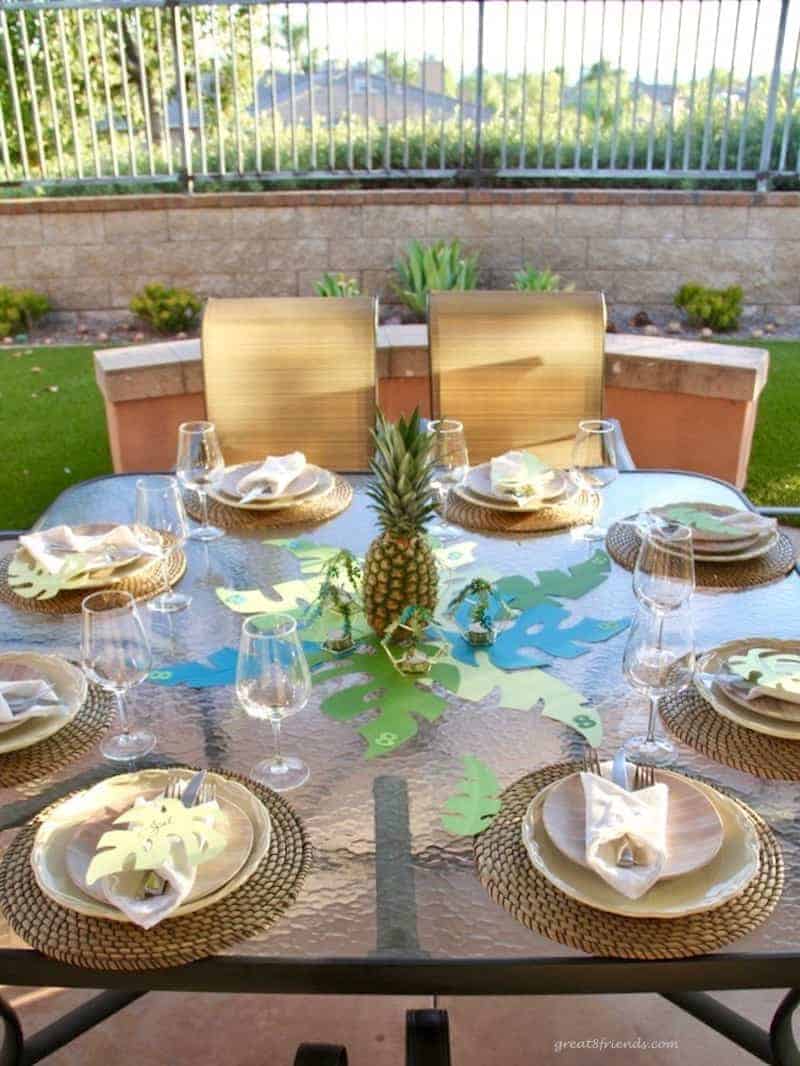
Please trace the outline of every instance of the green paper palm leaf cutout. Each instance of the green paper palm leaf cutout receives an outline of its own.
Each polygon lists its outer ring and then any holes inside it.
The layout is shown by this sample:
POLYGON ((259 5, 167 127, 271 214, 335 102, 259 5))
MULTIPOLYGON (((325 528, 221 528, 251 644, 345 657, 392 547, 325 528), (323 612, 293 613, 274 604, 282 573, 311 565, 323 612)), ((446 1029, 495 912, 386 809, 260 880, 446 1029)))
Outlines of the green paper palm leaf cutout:
POLYGON ((138 805, 121 814, 112 824, 129 824, 131 828, 110 830, 101 837, 86 874, 87 884, 92 884, 102 877, 128 869, 143 871, 157 869, 169 861, 172 845, 177 841, 183 843, 189 864, 196 865, 209 860, 222 851, 226 843, 225 838, 209 824, 213 814, 218 812, 215 804, 203 804, 189 808, 184 807, 180 799, 163 799, 138 805))
POLYGON ((686 505, 677 505, 667 508, 664 513, 671 519, 688 526, 696 530, 716 534, 730 532, 729 528, 724 520, 702 509, 686 505))
POLYGON ((525 610, 536 607, 552 597, 575 599, 581 597, 599 586, 607 579, 611 566, 608 554, 598 549, 589 559, 570 567, 567 571, 559 570, 544 570, 536 572, 537 583, 523 576, 514 576, 501 578, 495 583, 498 594, 512 601, 515 608, 525 610))
MULTIPOLYGON (((417 716, 433 722, 441 716, 447 705, 445 699, 398 672, 380 647, 377 638, 371 636, 364 641, 354 653, 332 662, 324 652, 308 656, 311 663, 328 662, 326 666, 315 672, 313 678, 316 684, 355 674, 366 674, 368 681, 357 681, 323 699, 321 706, 323 713, 338 721, 350 721, 372 711, 375 716, 357 729, 367 743, 366 758, 389 754, 418 733, 417 716)), ((459 671, 455 665, 443 662, 434 664, 427 680, 437 682, 454 692, 458 689, 459 671)))
POLYGON ((25 598, 49 599, 63 591, 83 587, 89 558, 85 555, 74 555, 67 558, 57 574, 52 574, 41 568, 33 566, 18 556, 14 556, 8 564, 8 584, 18 596, 25 598))
POLYGON ((465 755, 463 759, 465 772, 465 776, 459 783, 457 790, 445 801, 442 824, 449 833, 460 836, 473 836, 485 830, 500 810, 502 805, 497 795, 500 789, 499 782, 489 767, 473 755, 465 755))
POLYGON ((774 689, 800 695, 800 656, 765 648, 750 648, 745 655, 733 655, 726 662, 732 672, 752 683, 767 688, 774 689))

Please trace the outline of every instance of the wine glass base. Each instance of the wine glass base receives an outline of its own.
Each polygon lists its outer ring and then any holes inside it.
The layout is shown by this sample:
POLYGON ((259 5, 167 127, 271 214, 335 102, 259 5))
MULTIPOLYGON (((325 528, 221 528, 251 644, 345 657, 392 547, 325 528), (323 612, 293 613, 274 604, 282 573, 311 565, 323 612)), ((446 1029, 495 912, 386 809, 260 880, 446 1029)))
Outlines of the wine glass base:
POLYGON ((674 744, 665 737, 656 737, 651 740, 644 736, 636 736, 628 739, 623 745, 626 756, 632 761, 644 765, 661 767, 673 764, 677 757, 677 750, 674 744))
POLYGON ((210 525, 201 525, 193 528, 188 534, 188 539, 203 542, 208 542, 220 539, 226 535, 223 529, 210 525))
POLYGON ((107 759, 116 762, 127 762, 145 755, 152 751, 156 744, 156 738, 154 734, 144 730, 138 730, 130 732, 114 735, 103 740, 100 745, 101 754, 107 759))
POLYGON ((187 609, 191 603, 191 597, 185 594, 172 592, 170 593, 163 593, 147 602, 147 606, 148 610, 159 613, 175 613, 187 609))
POLYGON ((256 780, 277 792, 285 792, 299 787, 307 781, 310 775, 310 769, 302 760, 294 756, 283 756, 280 761, 272 759, 263 761, 255 765, 251 771, 251 776, 256 780))

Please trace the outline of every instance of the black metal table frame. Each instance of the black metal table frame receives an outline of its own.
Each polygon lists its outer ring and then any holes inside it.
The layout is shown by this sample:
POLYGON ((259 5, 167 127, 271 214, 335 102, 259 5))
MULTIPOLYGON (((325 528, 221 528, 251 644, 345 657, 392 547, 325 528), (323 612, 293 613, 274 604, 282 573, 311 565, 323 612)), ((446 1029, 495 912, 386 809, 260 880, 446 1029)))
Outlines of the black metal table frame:
MULTIPOLYGON (((675 960, 645 961, 591 957, 488 960, 431 959, 416 948, 416 936, 410 932, 408 949, 396 958, 321 958, 299 962, 244 956, 217 956, 174 968, 132 973, 97 971, 71 966, 25 949, 0 950, 0 983, 13 986, 63 987, 106 990, 26 1039, 14 1009, 0 997, 0 1018, 4 1031, 0 1066, 27 1066, 46 1057, 149 991, 326 995, 459 996, 508 995, 525 996, 657 993, 763 1061, 778 1066, 800 1066, 800 1051, 792 1033, 792 1017, 800 1002, 800 952, 764 956, 730 953, 675 960), (775 1010, 769 1032, 716 1000, 708 991, 788 989, 775 1010)), ((725 482, 720 482, 737 493, 746 507, 756 510, 744 494, 725 482)), ((376 832, 376 865, 381 863, 379 836, 376 832)), ((378 942, 382 940, 378 900, 378 942)), ((8 539, 18 534, 6 531, 0 539, 8 539)), ((123 473, 105 477, 131 477, 123 473)))

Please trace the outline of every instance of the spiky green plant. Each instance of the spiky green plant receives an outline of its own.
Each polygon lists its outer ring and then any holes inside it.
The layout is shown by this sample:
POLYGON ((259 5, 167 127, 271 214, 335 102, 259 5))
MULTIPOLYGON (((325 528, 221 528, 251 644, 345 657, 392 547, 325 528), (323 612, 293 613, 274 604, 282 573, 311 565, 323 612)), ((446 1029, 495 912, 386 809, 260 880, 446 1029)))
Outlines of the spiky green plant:
POLYGON ((575 286, 571 284, 564 284, 560 275, 546 268, 541 270, 537 269, 531 265, 527 264, 514 274, 512 288, 518 291, 545 292, 572 291, 575 286))
POLYGON ((390 423, 380 411, 373 435, 377 451, 371 465, 374 481, 367 491, 382 532, 371 544, 366 555, 363 574, 364 609, 368 623, 379 635, 410 606, 435 609, 437 600, 437 572, 433 553, 424 533, 425 522, 435 513, 435 494, 431 486, 434 437, 423 428, 418 409, 408 420, 401 417, 397 423, 390 423))
POLYGON ((342 273, 334 275, 328 272, 314 284, 315 294, 321 297, 335 298, 344 297, 355 297, 360 295, 360 287, 356 278, 348 278, 342 273))
POLYGON ((478 254, 463 256, 460 243, 456 240, 448 243, 441 240, 426 246, 415 240, 409 244, 404 258, 397 261, 395 265, 398 281, 393 285, 401 300, 421 319, 425 319, 428 293, 435 291, 461 291, 472 290, 477 287, 478 275, 477 268, 478 254))

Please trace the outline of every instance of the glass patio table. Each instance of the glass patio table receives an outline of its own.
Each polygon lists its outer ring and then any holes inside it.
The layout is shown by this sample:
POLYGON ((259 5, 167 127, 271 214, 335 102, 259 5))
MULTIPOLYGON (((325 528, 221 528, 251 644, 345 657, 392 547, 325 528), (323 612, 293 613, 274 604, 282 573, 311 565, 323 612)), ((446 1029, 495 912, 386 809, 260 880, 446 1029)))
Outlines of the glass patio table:
MULTIPOLYGON (((706 1009, 690 990, 800 987, 800 783, 767 781, 718 765, 681 745, 677 766, 715 781, 758 810, 778 835, 786 863, 786 882, 780 903, 768 921, 729 948, 703 957, 669 961, 599 960, 533 934, 491 900, 477 878, 470 839, 449 836, 439 822, 443 803, 462 775, 462 755, 475 753, 491 767, 504 787, 539 766, 581 757, 582 740, 575 732, 535 711, 500 709, 494 695, 477 705, 451 696, 438 722, 418 721, 419 735, 386 757, 366 760, 364 742, 351 722, 338 722, 320 713, 320 699, 341 681, 315 688, 307 708, 285 722, 285 750, 299 752, 312 769, 308 784, 286 795, 308 827, 316 859, 298 899, 270 930, 220 955, 170 970, 129 973, 94 972, 58 963, 25 947, 0 919, 0 983, 141 990, 398 994, 520 994, 661 992, 695 1014, 706 1009)), ((368 478, 357 474, 355 500, 346 512, 317 529, 234 531, 214 544, 187 543, 188 570, 179 587, 193 596, 191 608, 178 616, 151 617, 155 665, 201 659, 225 645, 237 646, 242 617, 219 603, 215 587, 262 588, 300 576, 298 560, 268 540, 304 532, 320 542, 363 552, 376 531, 364 490, 368 478)), ((158 735, 157 750, 139 765, 199 764, 245 773, 270 750, 269 725, 249 719, 238 706, 233 687, 194 689, 146 684, 133 693, 130 712, 158 735)), ((800 579, 794 571, 782 581, 736 593, 698 593, 694 600, 697 646, 702 649, 739 636, 797 637, 800 626, 800 579)), ((621 671, 624 633, 571 660, 557 659, 550 670, 597 703, 618 696, 604 715, 603 751, 610 752, 646 722, 644 703, 627 689, 621 671)), ((741 505, 743 497, 729 484, 676 472, 640 471, 623 473, 604 494, 603 523, 647 507, 682 500, 741 505)), ((565 532, 514 539, 464 532, 463 539, 477 542, 478 565, 506 575, 569 567, 597 549, 565 532)), ((0 792, 0 843, 7 845, 16 828, 63 794, 120 771, 94 751, 40 781, 0 792)), ((37 526, 92 521, 130 522, 133 517, 134 477, 121 474, 68 488, 41 518, 37 526)), ((0 604, 2 650, 38 650, 78 657, 80 617, 27 613, 0 604)), ((599 619, 617 618, 635 608, 629 573, 613 563, 609 579, 581 599, 581 610, 599 619)), ((766 1035, 731 1013, 710 1024, 732 1027, 755 1046, 766 1035)), ((776 1039, 784 1041, 795 999, 786 997, 776 1039)))

